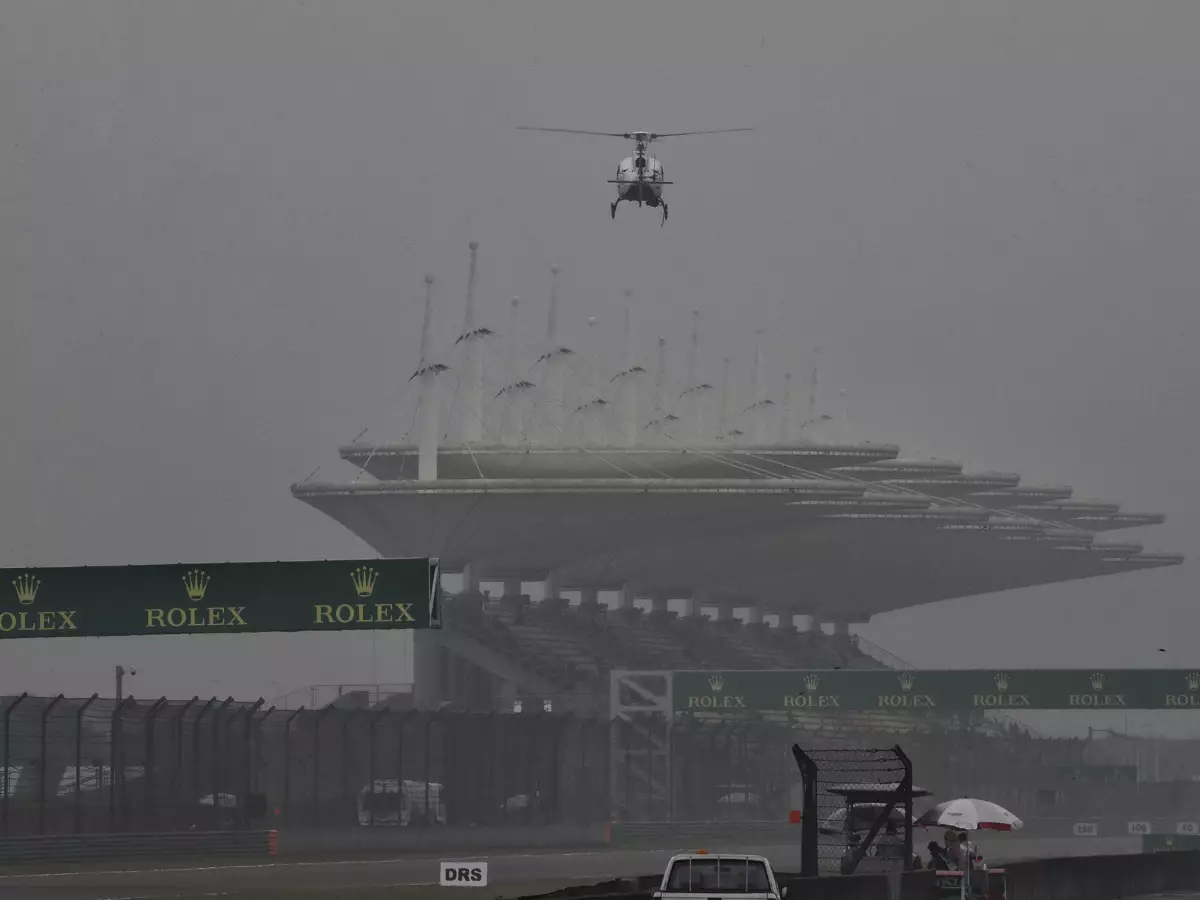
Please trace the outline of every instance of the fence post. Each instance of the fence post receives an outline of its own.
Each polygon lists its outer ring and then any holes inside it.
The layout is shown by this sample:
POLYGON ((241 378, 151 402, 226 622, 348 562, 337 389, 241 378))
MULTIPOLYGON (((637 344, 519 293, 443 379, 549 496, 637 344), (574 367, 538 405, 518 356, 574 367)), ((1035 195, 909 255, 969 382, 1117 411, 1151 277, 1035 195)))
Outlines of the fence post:
POLYGON ((155 797, 155 738, 156 718, 161 709, 167 705, 168 699, 164 696, 154 703, 147 712, 143 720, 143 728, 145 732, 144 765, 144 791, 146 808, 141 817, 142 823, 151 822, 157 825, 158 817, 154 801, 155 797))
POLYGON ((356 709, 339 710, 341 721, 341 742, 339 754, 340 762, 340 785, 339 796, 341 804, 345 804, 347 798, 350 768, 348 751, 349 739, 348 731, 357 711, 356 709))
POLYGON ((320 816, 319 787, 320 747, 319 732, 321 720, 325 713, 333 707, 327 706, 315 711, 314 719, 313 738, 313 820, 312 825, 319 824, 320 816))
POLYGON ((193 724, 192 747, 193 752, 191 769, 192 779, 192 792, 195 796, 195 803, 199 801, 202 796, 202 786, 200 780, 200 743, 202 731, 201 726, 204 717, 218 700, 214 695, 200 710, 193 724))
MULTIPOLYGON (((399 793, 404 797, 404 762, 405 758, 404 745, 408 721, 413 712, 411 710, 398 716, 397 774, 399 793)), ((403 825, 407 824, 400 820, 399 824, 403 825)))
MULTIPOLYGON (((250 819, 250 726, 254 716, 266 701, 260 698, 241 711, 245 713, 241 727, 242 748, 241 761, 244 768, 238 788, 241 792, 241 803, 234 803, 234 811, 242 828, 246 828, 250 819)), ((233 742, 229 738, 229 728, 226 728, 226 769, 234 768, 229 766, 229 749, 233 742)), ((235 716, 229 716, 230 725, 235 716)))
MULTIPOLYGON (((233 697, 229 696, 214 712, 212 730, 211 764, 212 768, 212 795, 214 816, 215 822, 220 823, 220 800, 219 796, 221 785, 220 754, 220 733, 221 715, 235 702, 233 697)), ((230 721, 226 721, 227 728, 230 721)))
POLYGON ((0 833, 8 835, 9 817, 10 777, 10 744, 11 716, 16 707, 28 697, 28 692, 23 692, 4 710, 3 719, 4 726, 3 730, 4 734, 2 758, 3 778, 3 795, 2 822, 0 826, 0 833))
POLYGON ((914 855, 913 840, 913 796, 912 765, 911 761, 898 744, 894 746, 894 751, 903 764, 905 773, 900 787, 903 794, 905 819, 905 827, 904 832, 906 868, 910 865, 914 855))
POLYGON ((284 748, 284 782, 283 786, 284 800, 284 813, 285 819, 290 825, 291 819, 291 798, 290 794, 291 776, 291 727, 293 720, 303 712, 305 708, 302 704, 298 709, 285 719, 283 732, 284 748))
POLYGON ((185 718, 189 710, 198 700, 198 696, 194 696, 191 700, 187 701, 180 709, 175 726, 175 764, 173 777, 176 811, 172 818, 173 823, 178 814, 178 809, 182 799, 182 792, 183 780, 182 773, 184 757, 183 752, 183 731, 185 718))
POLYGON ((110 719, 110 732, 109 765, 110 780, 109 801, 109 828, 110 832, 116 831, 117 813, 117 796, 118 772, 123 770, 123 736, 122 738, 124 708, 128 703, 137 701, 131 696, 124 699, 118 698, 110 719))
POLYGON ((60 693, 45 706, 41 713, 41 725, 39 739, 39 761, 38 765, 39 779, 38 791, 39 795, 39 834, 45 834, 46 781, 47 773, 47 737, 48 719, 55 706, 64 699, 64 695, 60 693))
MULTIPOLYGON (((75 782, 74 813, 75 833, 82 833, 82 783, 81 779, 82 757, 83 723, 83 716, 94 701, 98 699, 98 693, 95 693, 81 705, 76 714, 75 743, 75 782)), ((97 771, 97 791, 102 787, 102 780, 101 773, 97 771)))
MULTIPOLYGON (((248 717, 246 725, 247 732, 244 789, 244 794, 246 801, 245 825, 249 826, 248 800, 249 796, 258 786, 258 774, 260 767, 262 742, 261 738, 262 726, 265 722, 274 712, 276 708, 274 704, 264 712, 262 716, 256 717, 248 717)), ((265 702, 260 698, 259 704, 265 702)))
POLYGON ((816 877, 819 873, 818 844, 819 839, 818 834, 819 818, 817 785, 818 771, 815 763, 797 744, 793 744, 792 753, 801 774, 803 791, 801 837, 801 877, 816 877))
MULTIPOLYGON (((368 735, 368 771, 369 825, 374 828, 375 822, 375 798, 374 794, 375 774, 375 754, 376 728, 390 710, 386 707, 375 712, 370 721, 368 735)), ((402 779, 398 779, 398 790, 403 797, 402 784, 402 779)))
POLYGON ((424 763, 425 772, 424 789, 424 810, 425 824, 432 824, 437 822, 436 815, 430 820, 431 810, 430 800, 432 772, 431 745, 431 733, 433 724, 440 714, 440 709, 429 714, 425 724, 424 763))
POLYGON ((513 793, 511 787, 511 772, 510 761, 513 755, 510 738, 512 729, 510 724, 513 720, 514 714, 510 712, 498 713, 498 720, 500 728, 500 770, 501 808, 503 812, 503 821, 507 824, 510 811, 509 800, 513 793))

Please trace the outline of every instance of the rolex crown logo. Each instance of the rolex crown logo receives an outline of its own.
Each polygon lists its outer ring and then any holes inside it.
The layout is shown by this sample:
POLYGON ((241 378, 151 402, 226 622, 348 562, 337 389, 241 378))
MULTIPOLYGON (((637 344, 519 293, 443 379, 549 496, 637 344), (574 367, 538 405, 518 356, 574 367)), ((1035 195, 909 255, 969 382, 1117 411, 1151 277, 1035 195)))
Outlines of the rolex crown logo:
POLYGON ((1089 679, 1091 685, 1094 690, 1099 691, 1103 689, 1105 680, 1103 673, 1097 673, 1092 674, 1089 679))
POLYGON ((360 598, 366 598, 372 596, 379 575, 375 569, 363 566, 360 566, 351 573, 351 577, 357 594, 360 598))
POLYGON ((1185 676, 1186 684, 1189 691, 1195 691, 1200 690, 1200 672, 1193 672, 1185 676))
POLYGON ((1009 675, 1006 673, 998 673, 993 677, 998 690, 1002 693, 1006 691, 1009 684, 1009 675))
POLYGON ((912 689, 915 683, 916 675, 910 672, 903 672, 898 676, 901 689, 907 692, 912 689))
POLYGON ((18 599, 21 604, 26 605, 32 604, 40 587, 40 581, 36 576, 26 573, 19 576, 12 581, 18 599))
POLYGON ((724 682, 723 675, 715 674, 708 677, 708 683, 713 691, 719 691, 723 689, 724 682))
POLYGON ((804 677, 804 682, 806 690, 810 692, 815 692, 819 686, 820 678, 815 674, 810 674, 804 677))
POLYGON ((204 599, 210 579, 206 572, 198 569, 194 569, 187 572, 182 578, 188 598, 197 603, 204 599))

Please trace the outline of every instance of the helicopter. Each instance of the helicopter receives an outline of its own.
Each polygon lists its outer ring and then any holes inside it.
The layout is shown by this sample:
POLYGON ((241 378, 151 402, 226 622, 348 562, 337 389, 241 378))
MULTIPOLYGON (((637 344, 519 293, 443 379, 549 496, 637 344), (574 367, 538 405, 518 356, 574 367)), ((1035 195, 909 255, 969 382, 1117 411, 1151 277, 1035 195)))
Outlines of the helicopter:
POLYGON ((663 186, 675 183, 665 180, 665 169, 659 160, 648 154, 649 144, 662 138, 744 131, 752 131, 752 127, 675 133, 658 133, 643 131, 616 133, 600 132, 572 129, 517 126, 521 130, 580 134, 623 138, 634 142, 634 155, 623 159, 618 165, 615 179, 611 179, 606 182, 617 186, 617 199, 610 204, 610 215, 614 220, 618 204, 623 200, 662 209, 661 227, 668 217, 668 205, 663 195, 663 186))

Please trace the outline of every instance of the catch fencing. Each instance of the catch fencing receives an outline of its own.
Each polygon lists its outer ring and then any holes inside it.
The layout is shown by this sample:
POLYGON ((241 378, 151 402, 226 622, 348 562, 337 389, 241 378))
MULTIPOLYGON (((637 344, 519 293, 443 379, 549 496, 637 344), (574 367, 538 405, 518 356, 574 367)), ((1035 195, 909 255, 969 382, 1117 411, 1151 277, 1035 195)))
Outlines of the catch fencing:
MULTIPOLYGON (((610 721, 543 712, 514 713, 416 712, 382 704, 280 710, 232 700, 144 701, 0 696, 0 836, 263 827, 482 826, 739 821, 784 823, 802 803, 800 778, 788 748, 798 739, 808 751, 847 744, 848 736, 804 733, 778 722, 628 716, 610 721)), ((1200 785, 1191 782, 1106 784, 1064 780, 1059 771, 1081 762, 1081 747, 1065 742, 999 739, 966 733, 912 733, 902 737, 920 785, 942 796, 983 796, 1035 818, 1109 816, 1143 819, 1200 820, 1200 785)), ((889 746, 896 735, 861 733, 853 742, 861 746, 889 746)))
POLYGON ((291 826, 340 826, 537 825, 602 822, 609 816, 606 778, 609 723, 546 713, 508 714, 336 708, 283 711, 231 700, 148 701, 22 697, 0 698, 0 835, 212 830, 291 826))

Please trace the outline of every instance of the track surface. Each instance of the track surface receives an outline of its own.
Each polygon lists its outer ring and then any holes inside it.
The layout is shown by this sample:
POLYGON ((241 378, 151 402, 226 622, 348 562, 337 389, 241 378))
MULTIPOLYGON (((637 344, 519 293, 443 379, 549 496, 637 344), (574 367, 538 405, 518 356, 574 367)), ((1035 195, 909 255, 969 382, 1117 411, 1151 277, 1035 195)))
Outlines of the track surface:
MULTIPOLYGON (((157 900, 178 896, 241 891, 417 885, 436 883, 438 861, 456 857, 444 856, 328 862, 285 861, 215 866, 144 867, 139 869, 0 876, 0 900, 157 900)), ((598 881, 608 877, 644 874, 660 870, 671 850, 541 852, 465 855, 466 859, 488 859, 490 883, 549 879, 598 881)), ((1035 857, 1137 852, 1139 839, 1028 839, 999 836, 981 843, 981 850, 990 861, 999 862, 1035 857)), ((795 871, 799 866, 799 851, 795 845, 780 847, 711 845, 706 849, 766 853, 778 869, 795 871)))

